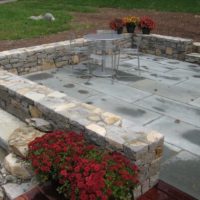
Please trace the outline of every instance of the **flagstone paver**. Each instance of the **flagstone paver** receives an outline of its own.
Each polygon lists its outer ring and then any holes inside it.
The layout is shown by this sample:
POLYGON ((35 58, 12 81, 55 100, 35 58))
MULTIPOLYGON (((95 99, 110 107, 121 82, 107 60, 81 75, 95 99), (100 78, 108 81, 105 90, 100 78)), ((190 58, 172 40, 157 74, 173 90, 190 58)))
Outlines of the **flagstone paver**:
MULTIPOLYGON (((124 125, 130 126, 141 125, 148 129, 159 130, 165 137, 165 150, 161 174, 161 178, 171 184, 174 181, 176 187, 183 189, 198 199, 200 198, 200 191, 197 191, 195 185, 199 185, 200 178, 193 179, 193 184, 189 184, 189 178, 185 177, 189 172, 189 167, 180 172, 181 176, 185 179, 182 183, 178 183, 175 176, 167 179, 167 174, 172 173, 168 170, 165 170, 167 166, 173 171, 175 165, 169 160, 184 159, 185 154, 189 155, 191 162, 199 166, 194 171, 193 176, 199 172, 200 166, 199 158, 200 160, 200 110, 199 103, 200 93, 199 91, 200 83, 199 79, 200 75, 200 65, 154 56, 144 55, 141 56, 141 70, 139 74, 136 63, 137 59, 131 55, 129 57, 122 53, 123 58, 120 62, 119 70, 121 70, 120 74, 130 75, 133 77, 123 78, 119 78, 112 83, 111 79, 105 79, 94 77, 89 80, 79 75, 86 73, 81 69, 81 64, 74 66, 74 70, 68 66, 54 70, 49 70, 44 72, 54 76, 45 80, 41 75, 40 79, 34 80, 37 82, 59 90, 69 95, 71 94, 75 97, 89 104, 93 104, 118 115, 124 117, 124 125), (92 95, 86 95, 82 93, 78 93, 79 88, 88 92, 92 95), (189 189, 185 190, 184 185, 189 189), (188 171, 186 174, 184 170, 188 171)), ((30 74, 25 77, 29 78, 30 74)))
POLYGON ((161 97, 157 95, 155 95, 144 99, 137 102, 136 101, 136 105, 152 110, 152 111, 160 113, 183 121, 194 125, 195 126, 199 126, 200 122, 200 108, 195 107, 190 105, 184 104, 167 98, 161 97))
POLYGON ((197 156, 186 151, 181 151, 180 153, 163 163, 161 169, 161 179, 175 187, 177 187, 183 191, 190 194, 195 197, 199 199, 199 194, 200 182, 196 180, 200 180, 200 166, 199 168, 200 162, 200 157, 197 156))
POLYGON ((0 110, 0 146, 5 148, 6 150, 8 147, 8 142, 7 144, 9 136, 11 135, 14 130, 24 125, 26 125, 17 118, 1 109, 0 110))

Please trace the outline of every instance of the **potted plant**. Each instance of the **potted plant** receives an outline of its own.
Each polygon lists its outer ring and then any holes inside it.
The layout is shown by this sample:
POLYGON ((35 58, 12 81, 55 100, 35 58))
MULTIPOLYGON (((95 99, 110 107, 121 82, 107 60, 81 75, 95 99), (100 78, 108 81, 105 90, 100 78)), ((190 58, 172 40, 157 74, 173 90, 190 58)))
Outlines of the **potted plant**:
POLYGON ((138 184, 138 167, 132 163, 123 155, 119 153, 98 148, 97 146, 89 144, 84 138, 82 134, 77 134, 74 132, 69 132, 55 131, 55 132, 46 134, 37 138, 29 144, 29 151, 28 158, 30 161, 37 176, 43 181, 52 180, 57 181, 58 185, 57 190, 67 198, 65 199, 94 200, 120 200, 124 199, 129 200, 134 200, 133 190, 138 184))
POLYGON ((142 18, 141 16, 138 26, 142 31, 143 34, 150 34, 150 31, 154 29, 155 27, 155 23, 151 18, 147 16, 143 16, 142 18))
POLYGON ((121 18, 116 18, 112 20, 112 22, 111 20, 109 24, 111 29, 112 29, 116 31, 117 31, 118 34, 121 34, 123 32, 124 22, 121 18))
POLYGON ((123 18, 123 20, 124 22, 128 33, 133 33, 135 29, 135 28, 138 24, 140 20, 139 21, 139 17, 133 16, 127 16, 123 18))

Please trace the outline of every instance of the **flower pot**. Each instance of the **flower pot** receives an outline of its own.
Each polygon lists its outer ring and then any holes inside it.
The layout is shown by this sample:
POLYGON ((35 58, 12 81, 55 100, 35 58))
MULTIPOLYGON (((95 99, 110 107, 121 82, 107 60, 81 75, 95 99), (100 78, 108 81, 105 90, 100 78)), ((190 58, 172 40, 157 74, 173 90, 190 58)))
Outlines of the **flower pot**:
POLYGON ((121 27, 117 29, 117 34, 122 34, 123 30, 123 27, 121 27))
POLYGON ((133 24, 126 24, 126 28, 128 33, 134 33, 135 27, 137 27, 133 24))
POLYGON ((144 27, 143 29, 142 27, 142 33, 145 34, 150 34, 150 31, 152 31, 148 28, 144 27))

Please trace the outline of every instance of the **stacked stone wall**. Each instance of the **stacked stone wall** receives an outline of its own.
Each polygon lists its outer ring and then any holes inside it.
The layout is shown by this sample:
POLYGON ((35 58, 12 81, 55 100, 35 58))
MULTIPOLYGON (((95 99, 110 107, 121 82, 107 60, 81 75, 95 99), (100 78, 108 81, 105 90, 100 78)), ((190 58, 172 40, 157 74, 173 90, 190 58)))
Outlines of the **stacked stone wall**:
POLYGON ((112 114, 97 107, 80 102, 73 98, 64 94, 33 82, 3 70, 0 70, 0 107, 24 121, 28 118, 36 117, 45 119, 51 123, 55 129, 69 130, 73 130, 77 132, 82 132, 89 141, 104 148, 112 149, 121 152, 138 165, 140 170, 140 184, 135 191, 135 196, 139 196, 147 191, 155 185, 158 182, 162 154, 163 152, 163 141, 164 139, 162 135, 154 131, 144 131, 141 127, 140 131, 134 127, 128 128, 123 126, 123 119, 119 116, 112 114))
MULTIPOLYGON (((34 72, 45 70, 52 68, 61 67, 66 66, 70 64, 75 64, 78 62, 86 60, 88 55, 85 55, 88 53, 80 52, 74 53, 72 49, 79 47, 88 47, 88 42, 82 38, 72 41, 74 42, 73 46, 70 41, 66 41, 48 44, 41 45, 32 47, 23 48, 0 52, 0 69, 3 69, 18 75, 22 75, 34 72)), ((123 34, 123 38, 120 42, 121 49, 124 48, 129 48, 135 45, 138 38, 141 38, 140 47, 141 52, 174 59, 185 60, 186 54, 191 53, 193 46, 192 40, 188 39, 158 35, 154 34, 146 35, 137 34, 132 36, 131 34, 123 34)))
POLYGON ((165 36, 163 35, 152 34, 148 35, 137 35, 134 40, 137 41, 137 37, 141 37, 140 47, 140 51, 144 53, 151 54, 159 56, 164 57, 181 60, 185 60, 186 54, 191 53, 193 49, 193 42, 191 39, 187 39, 176 37, 165 36))
MULTIPOLYGON (((7 51, 0 52, 0 69, 3 69, 18 75, 22 75, 34 72, 46 70, 53 68, 57 68, 65 66, 72 64, 76 64, 87 59, 87 54, 88 42, 82 38, 72 41, 66 41, 36 46, 24 48, 15 49, 7 51), (84 52, 80 50, 83 46, 86 50, 84 52), (76 48, 76 53, 75 51, 76 48)), ((120 42, 120 47, 131 47, 131 34, 123 34, 123 38, 120 42)))

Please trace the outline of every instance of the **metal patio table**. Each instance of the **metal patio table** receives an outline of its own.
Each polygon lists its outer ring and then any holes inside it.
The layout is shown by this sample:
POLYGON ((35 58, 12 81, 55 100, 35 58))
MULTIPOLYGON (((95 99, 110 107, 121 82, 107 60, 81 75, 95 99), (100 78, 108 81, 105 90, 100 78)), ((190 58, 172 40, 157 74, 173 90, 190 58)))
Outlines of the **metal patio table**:
MULTIPOLYGON (((102 49, 102 66, 101 68, 97 67, 92 73, 94 76, 101 77, 112 77, 114 73, 114 69, 112 67, 113 63, 111 63, 111 67, 110 68, 106 68, 106 55, 107 57, 106 51, 107 53, 110 49, 111 53, 112 53, 116 46, 114 41, 120 40, 123 39, 123 35, 122 34, 112 33, 91 33, 93 34, 88 34, 84 36, 84 40, 85 38, 86 40, 97 44, 97 43, 101 42, 102 49)), ((98 45, 96 45, 97 50, 98 49, 98 45)))

